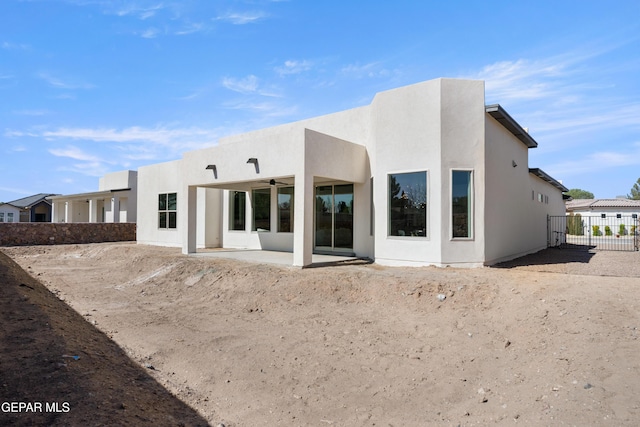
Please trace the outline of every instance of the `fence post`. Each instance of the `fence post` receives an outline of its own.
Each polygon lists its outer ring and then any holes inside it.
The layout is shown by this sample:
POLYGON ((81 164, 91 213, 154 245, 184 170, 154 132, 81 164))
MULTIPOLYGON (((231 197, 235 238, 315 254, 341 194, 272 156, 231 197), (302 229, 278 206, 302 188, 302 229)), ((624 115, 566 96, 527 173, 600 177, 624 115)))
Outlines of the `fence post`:
POLYGON ((591 246, 592 227, 591 224, 591 216, 589 216, 588 232, 588 246, 591 246))

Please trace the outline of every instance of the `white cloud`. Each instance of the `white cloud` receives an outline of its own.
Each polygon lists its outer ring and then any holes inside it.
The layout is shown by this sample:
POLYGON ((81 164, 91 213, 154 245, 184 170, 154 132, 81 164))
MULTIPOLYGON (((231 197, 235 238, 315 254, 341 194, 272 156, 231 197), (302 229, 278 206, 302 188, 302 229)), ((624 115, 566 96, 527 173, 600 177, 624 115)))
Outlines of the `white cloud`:
POLYGON ((380 62, 371 62, 366 64, 350 64, 344 67, 340 71, 340 73, 345 76, 358 79, 366 77, 371 78, 385 77, 389 77, 393 72, 383 67, 380 62))
POLYGON ((122 129, 106 128, 61 128, 50 131, 43 131, 38 135, 49 140, 66 139, 102 142, 108 142, 120 144, 150 144, 155 149, 159 147, 168 148, 176 153, 180 153, 187 149, 195 149, 213 145, 220 136, 221 130, 196 128, 169 128, 165 126, 158 126, 154 128, 147 128, 136 126, 122 129))
POLYGON ((94 85, 88 83, 82 82, 76 82, 72 81, 64 80, 45 72, 41 72, 37 74, 37 77, 43 80, 53 87, 63 89, 91 89, 95 87, 94 85))
POLYGON ((49 153, 57 157, 65 157, 77 160, 96 163, 102 161, 97 157, 87 153, 83 151, 77 147, 71 146, 61 149, 48 149, 49 153))
POLYGON ((148 28, 140 33, 140 35, 141 37, 150 39, 152 38, 156 38, 160 32, 157 28, 148 28))
POLYGON ((142 20, 145 20, 152 17, 156 15, 157 12, 165 8, 166 6, 162 4, 162 3, 147 7, 141 7, 136 5, 132 3, 127 5, 124 7, 117 9, 114 13, 119 16, 134 16, 142 20))
POLYGON ((589 173, 591 174, 606 170, 614 170, 617 168, 629 166, 640 166, 640 145, 635 144, 636 149, 617 151, 608 150, 604 151, 598 151, 584 155, 576 160, 569 160, 556 163, 545 167, 545 171, 549 172, 551 175, 562 176, 564 177, 589 173))
POLYGON ((304 60, 286 60, 283 65, 275 68, 275 70, 280 76, 296 74, 311 70, 313 65, 312 61, 304 60))
POLYGON ((30 48, 29 45, 21 43, 13 43, 4 41, 0 46, 2 49, 11 50, 26 50, 30 48))
POLYGON ((255 93, 258 89, 258 78, 254 75, 250 75, 246 77, 241 79, 229 77, 223 78, 222 85, 226 88, 230 90, 244 94, 255 93))
POLYGON ((284 107, 278 103, 266 102, 237 102, 235 103, 231 102, 226 104, 227 109, 250 111, 260 113, 260 117, 286 117, 295 114, 299 109, 295 106, 284 107))
POLYGON ((247 24, 254 23, 267 17, 268 16, 265 12, 257 11, 252 11, 248 12, 230 12, 223 15, 220 15, 213 19, 216 21, 221 21, 228 22, 235 25, 243 25, 247 24))

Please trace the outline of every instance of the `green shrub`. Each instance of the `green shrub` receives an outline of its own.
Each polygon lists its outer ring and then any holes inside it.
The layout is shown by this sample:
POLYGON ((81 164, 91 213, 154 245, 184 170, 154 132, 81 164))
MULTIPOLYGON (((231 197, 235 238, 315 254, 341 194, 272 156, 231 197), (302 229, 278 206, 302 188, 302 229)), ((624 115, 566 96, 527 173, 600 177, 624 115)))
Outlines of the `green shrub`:
POLYGON ((571 213, 567 218, 567 222, 568 234, 573 235, 584 235, 584 222, 581 218, 581 214, 575 214, 571 213))
POLYGON ((605 235, 608 236, 612 236, 613 234, 611 229, 610 226, 605 226, 605 235))
POLYGON ((600 227, 597 225, 593 225, 592 228, 594 237, 595 236, 601 236, 602 234, 601 230, 600 232, 600 227))
POLYGON ((636 230, 637 226, 636 225, 632 225, 631 228, 631 235, 635 235, 634 236, 636 235, 636 230))
POLYGON ((619 235, 622 236, 626 235, 626 231, 625 226, 624 224, 620 224, 619 227, 619 235))

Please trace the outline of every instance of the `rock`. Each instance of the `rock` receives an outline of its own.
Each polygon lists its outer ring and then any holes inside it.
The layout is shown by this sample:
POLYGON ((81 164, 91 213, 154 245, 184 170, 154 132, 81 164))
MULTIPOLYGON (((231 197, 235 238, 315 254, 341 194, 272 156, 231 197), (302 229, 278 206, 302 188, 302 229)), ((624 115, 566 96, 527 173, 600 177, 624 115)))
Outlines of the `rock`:
POLYGON ((438 296, 437 297, 440 302, 442 302, 446 299, 446 295, 444 294, 438 294, 438 296))
POLYGON ((145 366, 144 364, 145 368, 152 370, 155 370, 155 367, 151 364, 145 364, 145 366))
POLYGON ((588 383, 584 385, 584 389, 589 389, 593 387, 590 383, 588 383))

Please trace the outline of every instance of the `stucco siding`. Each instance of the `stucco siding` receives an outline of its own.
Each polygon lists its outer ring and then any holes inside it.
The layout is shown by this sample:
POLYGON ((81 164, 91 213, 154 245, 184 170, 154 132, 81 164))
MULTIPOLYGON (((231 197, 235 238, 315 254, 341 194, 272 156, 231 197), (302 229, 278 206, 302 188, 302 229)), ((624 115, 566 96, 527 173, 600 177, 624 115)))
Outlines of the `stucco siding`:
POLYGON ((180 171, 180 160, 141 167, 138 176, 138 186, 140 190, 138 194, 138 218, 137 239, 138 243, 178 247, 182 245, 182 223, 181 218, 184 213, 184 209, 181 203, 184 196, 182 190, 182 183, 180 171), (177 211, 178 220, 176 229, 159 229, 158 196, 166 193, 177 193, 178 210, 177 211))

